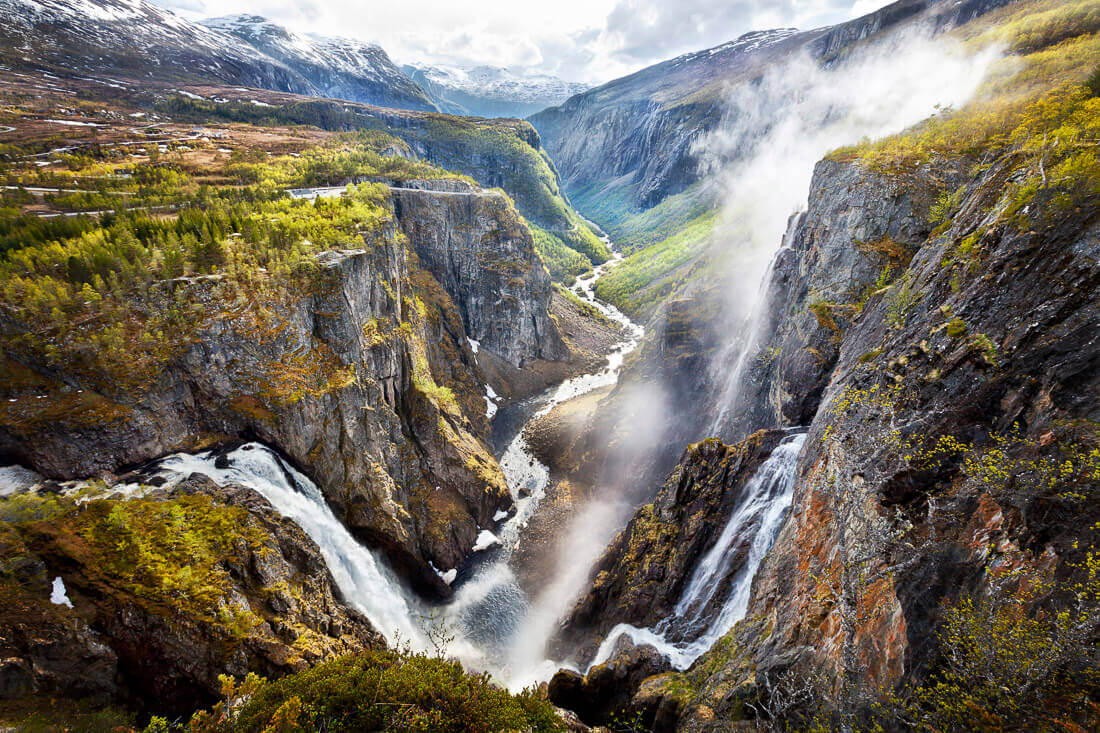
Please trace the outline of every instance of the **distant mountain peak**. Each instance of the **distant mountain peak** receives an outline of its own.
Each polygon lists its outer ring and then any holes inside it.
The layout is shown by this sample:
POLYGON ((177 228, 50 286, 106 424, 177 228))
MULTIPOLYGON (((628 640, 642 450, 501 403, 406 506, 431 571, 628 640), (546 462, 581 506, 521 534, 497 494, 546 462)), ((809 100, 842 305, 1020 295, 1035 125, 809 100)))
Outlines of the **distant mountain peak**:
POLYGON ((566 81, 551 74, 519 66, 505 67, 489 65, 453 65, 409 64, 402 67, 403 71, 429 92, 443 110, 459 114, 523 117, 551 106, 557 105, 574 95, 587 90, 589 85, 566 81))
POLYGON ((399 70, 380 46, 353 40, 310 38, 255 14, 230 15, 193 23, 147 0, 0 0, 0 61, 14 68, 31 64, 91 74, 109 74, 180 83, 221 83, 317 96, 341 98, 380 106, 432 111, 437 109, 426 93, 399 70))

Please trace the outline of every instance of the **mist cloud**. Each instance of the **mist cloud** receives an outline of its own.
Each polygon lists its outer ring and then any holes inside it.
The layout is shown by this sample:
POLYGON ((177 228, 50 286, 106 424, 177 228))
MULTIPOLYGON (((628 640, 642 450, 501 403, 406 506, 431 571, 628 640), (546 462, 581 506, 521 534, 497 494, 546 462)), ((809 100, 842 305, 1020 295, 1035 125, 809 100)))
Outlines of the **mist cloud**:
MULTIPOLYGON (((743 332, 743 344, 731 340, 729 350, 714 365, 715 371, 725 374, 726 391, 719 404, 730 406, 740 379, 739 355, 752 352, 752 324, 744 325, 756 304, 768 264, 780 246, 790 216, 805 209, 815 163, 832 150, 867 138, 876 139, 901 131, 944 108, 961 106, 973 95, 1001 50, 993 47, 972 55, 956 42, 943 38, 931 40, 913 31, 880 43, 845 63, 826 69, 804 55, 774 67, 755 83, 741 85, 729 93, 724 123, 696 143, 695 151, 705 171, 719 182, 722 193, 721 224, 716 228, 714 245, 725 253, 728 329, 743 332)), ((719 433, 724 414, 712 425, 712 432, 719 433)))

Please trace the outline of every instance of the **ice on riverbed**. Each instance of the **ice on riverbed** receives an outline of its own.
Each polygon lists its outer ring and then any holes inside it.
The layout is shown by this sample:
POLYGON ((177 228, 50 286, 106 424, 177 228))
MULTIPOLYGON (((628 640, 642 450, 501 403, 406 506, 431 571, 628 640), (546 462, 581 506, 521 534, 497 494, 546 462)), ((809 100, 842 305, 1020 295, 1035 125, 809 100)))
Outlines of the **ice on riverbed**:
POLYGON ((53 581, 50 602, 56 605, 63 605, 73 609, 73 605, 68 597, 64 583, 61 577, 57 576, 53 581))
POLYGON ((498 510, 493 517, 493 521, 496 522, 502 521, 508 517, 508 512, 504 510, 498 510))
POLYGON ((480 346, 480 341, 467 337, 467 340, 474 354, 478 354, 480 346))
POLYGON ((479 534, 472 550, 474 552, 485 550, 495 545, 500 544, 499 538, 492 532, 488 530, 482 530, 479 534))

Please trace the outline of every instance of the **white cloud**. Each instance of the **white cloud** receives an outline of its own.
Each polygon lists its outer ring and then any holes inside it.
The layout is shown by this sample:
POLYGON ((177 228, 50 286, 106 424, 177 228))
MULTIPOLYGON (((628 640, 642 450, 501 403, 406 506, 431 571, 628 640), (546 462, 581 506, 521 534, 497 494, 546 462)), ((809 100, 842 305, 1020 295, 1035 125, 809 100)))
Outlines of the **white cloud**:
POLYGON ((571 80, 600 83, 679 54, 718 45, 749 31, 780 26, 811 27, 843 21, 857 9, 862 13, 884 4, 888 0, 562 0, 518 3, 513 0, 311 0, 287 3, 276 0, 154 0, 192 19, 234 13, 256 13, 296 30, 379 42, 397 63, 416 62, 530 67, 571 80))

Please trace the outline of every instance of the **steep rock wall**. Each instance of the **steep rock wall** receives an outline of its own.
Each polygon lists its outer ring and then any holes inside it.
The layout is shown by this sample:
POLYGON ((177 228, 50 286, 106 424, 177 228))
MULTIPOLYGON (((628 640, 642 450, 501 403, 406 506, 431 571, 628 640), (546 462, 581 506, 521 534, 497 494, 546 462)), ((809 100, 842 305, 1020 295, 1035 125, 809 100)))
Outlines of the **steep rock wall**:
POLYGON ((414 208, 406 198, 402 211, 411 231, 410 249, 443 255, 435 246, 462 244, 473 259, 516 256, 523 266, 502 271, 489 265, 446 274, 456 293, 469 295, 466 305, 484 296, 466 278, 496 276, 509 309, 492 311, 490 302, 468 320, 436 279, 409 256, 405 238, 394 226, 357 249, 319 254, 316 275, 272 300, 271 294, 251 295, 226 286, 218 276, 183 278, 160 285, 166 299, 181 297, 205 306, 192 338, 142 390, 93 388, 75 374, 54 374, 44 364, 9 362, 11 378, 0 416, 0 454, 55 478, 76 478, 133 465, 170 453, 227 441, 259 439, 280 450, 317 483, 340 518, 367 543, 382 547, 398 570, 424 592, 446 594, 449 590, 427 564, 448 568, 460 566, 482 528, 512 501, 497 463, 487 447, 484 384, 466 334, 467 325, 519 361, 533 353, 552 354, 561 344, 544 309, 549 298, 544 270, 532 267, 531 241, 513 228, 517 219, 503 199, 481 193, 464 196, 457 209, 430 192, 414 208), (526 341, 504 333, 505 320, 521 313, 526 341), (436 238, 436 232, 462 233, 460 237, 436 238))
POLYGON ((503 195, 497 192, 482 191, 460 181, 447 182, 411 181, 393 191, 397 221, 423 265, 452 297, 462 315, 467 336, 519 369, 532 359, 561 360, 569 355, 549 311, 552 290, 550 280, 535 250, 531 236, 503 195))
MULTIPOLYGON (((1071 495, 1092 496, 1099 488, 1086 477, 1069 494, 1025 479, 999 480, 967 466, 966 460, 995 460, 1000 468, 1060 461, 1076 445, 1093 445, 1100 402, 1100 316, 1093 301, 1100 282, 1100 228, 1094 203, 1066 211, 1041 193, 1021 215, 1004 216, 1018 169, 1011 154, 986 160, 958 191, 954 215, 937 229, 925 222, 929 191, 954 191, 961 177, 952 163, 895 172, 876 171, 854 162, 831 161, 820 164, 809 209, 788 233, 788 248, 777 257, 766 298, 779 315, 765 327, 761 346, 779 355, 743 379, 729 423, 747 431, 761 422, 811 424, 799 464, 792 509, 753 585, 747 618, 682 677, 653 678, 631 702, 636 710, 673 709, 680 730, 707 730, 716 719, 737 720, 761 691, 762 677, 788 669, 823 670, 835 681, 844 662, 846 611, 831 586, 843 548, 875 548, 884 536, 900 537, 882 559, 897 566, 892 572, 869 571, 852 643, 860 681, 888 685, 919 675, 938 653, 935 632, 945 602, 987 590, 997 572, 1016 568, 1065 573, 1096 540, 1097 504, 1071 495)), ((593 589, 620 585, 632 576, 624 569, 596 578, 593 589)))

